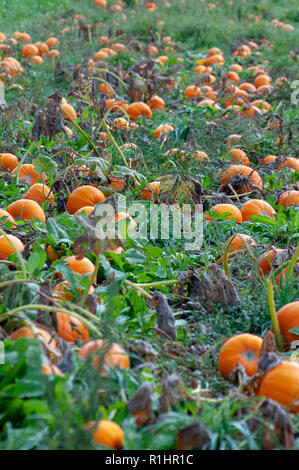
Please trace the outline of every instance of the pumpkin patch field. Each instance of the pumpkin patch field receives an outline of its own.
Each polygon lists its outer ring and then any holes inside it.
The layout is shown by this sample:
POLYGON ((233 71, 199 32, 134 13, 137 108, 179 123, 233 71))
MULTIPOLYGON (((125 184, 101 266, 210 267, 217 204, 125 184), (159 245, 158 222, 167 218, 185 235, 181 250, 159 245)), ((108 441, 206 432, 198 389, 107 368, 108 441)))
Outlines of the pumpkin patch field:
POLYGON ((292 0, 157 0, 150 2, 143 0, 1 0, 0 19, 0 450, 299 450, 299 5, 292 0))

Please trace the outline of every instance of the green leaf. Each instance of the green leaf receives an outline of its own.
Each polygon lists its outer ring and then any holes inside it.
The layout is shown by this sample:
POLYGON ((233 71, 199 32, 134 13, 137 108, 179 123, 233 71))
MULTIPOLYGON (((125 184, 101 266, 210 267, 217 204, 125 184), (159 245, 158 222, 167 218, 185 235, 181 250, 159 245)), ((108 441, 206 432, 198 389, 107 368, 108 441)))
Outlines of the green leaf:
POLYGON ((126 251, 125 256, 127 260, 130 264, 141 265, 142 265, 145 263, 146 259, 145 255, 139 251, 138 251, 134 249, 130 249, 126 251))
POLYGON ((31 161, 37 173, 41 175, 43 173, 47 174, 48 177, 54 175, 58 167, 57 163, 50 157, 46 155, 37 155, 39 156, 35 159, 31 161))
POLYGON ((296 327, 291 329, 288 331, 294 334, 299 336, 299 326, 296 327))

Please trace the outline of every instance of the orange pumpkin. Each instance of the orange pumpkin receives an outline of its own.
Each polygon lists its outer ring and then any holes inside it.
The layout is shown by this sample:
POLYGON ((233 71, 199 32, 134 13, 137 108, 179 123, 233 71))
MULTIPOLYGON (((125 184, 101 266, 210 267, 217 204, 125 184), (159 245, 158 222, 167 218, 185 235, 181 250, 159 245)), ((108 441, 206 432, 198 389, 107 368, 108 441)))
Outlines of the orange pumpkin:
POLYGON ((276 249, 275 251, 272 249, 260 256, 257 260, 261 274, 266 275, 272 268, 272 262, 273 264, 275 254, 278 255, 284 250, 280 249, 276 249))
POLYGON ((291 191, 286 191, 280 195, 277 201, 277 204, 280 205, 285 206, 283 207, 288 208, 290 206, 298 206, 299 204, 299 191, 295 190, 289 190, 291 191))
MULTIPOLYGON (((53 297, 55 297, 63 299, 68 301, 72 301, 74 298, 74 296, 71 290, 70 291, 70 286, 68 282, 66 281, 61 281, 63 282, 59 283, 54 287, 53 292, 53 297)), ((92 285, 89 290, 89 294, 93 293, 95 289, 92 285)), ((79 288, 78 289, 78 294, 80 295, 83 289, 79 288)))
POLYGON ((47 199, 52 205, 54 202, 54 196, 49 187, 44 184, 38 183, 36 183, 29 188, 25 194, 24 193, 23 199, 30 199, 35 201, 40 204, 44 203, 47 199))
POLYGON ((19 162, 18 158, 14 155, 10 153, 1 153, 0 156, 0 170, 2 169, 9 170, 13 170, 18 166, 19 162))
POLYGON ((243 250, 245 247, 244 239, 245 240, 247 241, 249 245, 253 246, 257 244, 256 243, 253 238, 248 235, 244 234, 239 234, 241 235, 237 234, 232 241, 230 246, 230 250, 232 251, 243 250))
POLYGON ((218 363, 218 367, 221 374, 225 379, 229 379, 231 373, 238 363, 243 366, 247 375, 251 376, 255 374, 257 370, 257 365, 262 344, 262 339, 254 335, 245 333, 246 334, 240 334, 232 337, 224 343, 220 351, 218 363))
MULTIPOLYGON (((5 221, 9 221, 13 223, 15 223, 15 222, 12 216, 8 212, 2 209, 0 209, 0 219, 1 219, 5 217, 5 219, 4 219, 4 223, 5 221)), ((1 220, 0 220, 0 223, 3 223, 3 222, 1 222, 1 220)))
POLYGON ((264 375, 256 394, 258 396, 263 396, 269 399, 271 399, 286 407, 291 413, 299 413, 299 363, 288 361, 282 361, 282 363, 271 369, 264 375))
POLYGON ((111 87, 104 83, 99 83, 98 85, 98 89, 101 94, 104 94, 113 95, 113 90, 112 92, 111 87))
POLYGON ((52 364, 43 364, 42 367, 42 374, 51 375, 57 375, 62 376, 63 374, 62 372, 56 365, 52 364))
MULTIPOLYGON (((47 181, 47 177, 45 174, 41 175, 36 172, 33 164, 23 164, 20 166, 19 177, 19 178, 23 179, 32 186, 34 184, 40 179, 41 179, 45 182, 47 181)), ((16 175, 18 167, 15 167, 12 171, 11 173, 12 175, 16 175)))
POLYGON ((67 210, 70 214, 74 214, 78 210, 83 207, 88 206, 95 206, 97 203, 102 202, 106 199, 103 193, 98 189, 93 186, 89 185, 84 185, 75 189, 70 195, 67 202, 67 210))
MULTIPOLYGON (((4 236, 5 235, 1 235, 0 238, 0 260, 6 260, 9 255, 15 253, 15 251, 13 248, 4 236)), ((21 240, 13 235, 7 234, 7 236, 14 244, 16 248, 20 253, 24 250, 24 246, 21 240)))
POLYGON ((74 215, 78 215, 82 213, 82 212, 86 212, 84 213, 89 214, 93 212, 94 210, 94 206, 85 206, 81 208, 76 211, 74 215))
MULTIPOLYGON (((82 276, 88 274, 91 280, 95 267, 94 265, 88 258, 84 257, 81 259, 77 259, 76 256, 69 256, 64 259, 65 262, 72 271, 76 272, 82 276)), ((58 276, 56 277, 61 277, 58 272, 58 276)))
POLYGON ((184 94, 188 99, 195 98, 202 94, 201 90, 198 86, 192 85, 190 86, 189 86, 184 90, 184 94))
POLYGON ((152 119, 152 112, 150 107, 146 104, 142 102, 133 102, 127 109, 127 113, 129 116, 131 120, 137 120, 139 116, 144 116, 148 119, 152 119))
POLYGON ((118 424, 111 421, 102 419, 97 423, 91 422, 84 426, 87 429, 91 429, 94 440, 97 444, 102 445, 108 447, 112 449, 123 449, 123 444, 124 432, 122 428, 118 424))
MULTIPOLYGON (((23 338, 28 337, 35 338, 35 336, 31 329, 28 327, 22 327, 10 335, 10 340, 15 340, 19 338, 23 338)), ((47 344, 54 349, 57 347, 57 342, 48 331, 42 328, 38 327, 36 328, 38 332, 42 337, 47 344)))
MULTIPOLYGON (((122 191, 124 187, 125 183, 125 179, 119 178, 120 177, 115 177, 111 175, 108 175, 109 184, 107 185, 111 188, 117 191, 122 191)), ((130 147, 126 147, 124 148, 128 148, 130 147)), ((133 145, 135 144, 130 144, 133 145)), ((126 145, 125 143, 124 145, 126 145)))
MULTIPOLYGON (((124 368, 128 369, 130 366, 129 362, 129 358, 121 346, 116 343, 112 343, 109 347, 105 354, 103 358, 103 371, 108 367, 117 367, 124 368)), ((91 356, 95 354, 103 347, 105 348, 105 342, 100 339, 94 340, 85 343, 79 352, 79 356, 83 359, 86 359, 91 356)), ((101 362, 101 357, 95 357, 92 361, 93 366, 97 369, 99 369, 99 365, 101 362)))
POLYGON ((254 85, 257 89, 261 87, 262 86, 266 85, 270 85, 272 80, 270 76, 266 74, 260 74, 255 78, 254 83, 254 85))
POLYGON ((145 187, 142 191, 141 199, 145 200, 154 199, 156 200, 158 197, 160 193, 160 183, 159 181, 155 181, 150 183, 149 184, 146 188, 145 187))
POLYGON ((44 224, 46 222, 46 218, 44 213, 42 209, 37 202, 29 199, 22 199, 16 201, 9 205, 6 209, 9 213, 14 219, 19 218, 24 221, 28 220, 37 219, 41 220, 44 224))
POLYGON ((28 58, 28 57, 37 56, 39 55, 39 51, 37 47, 33 44, 28 44, 22 49, 21 54, 21 55, 28 58))
MULTIPOLYGON (((277 318, 282 336, 283 336, 288 343, 291 343, 292 341, 299 340, 299 335, 294 334, 288 331, 296 327, 299 327, 299 301, 296 301, 285 305, 277 311, 277 318)), ((272 326, 271 329, 273 332, 272 326)))
POLYGON ((274 214, 276 213, 275 211, 270 204, 265 201, 257 199, 253 199, 244 203, 241 208, 242 218, 243 216, 243 222, 248 221, 250 220, 252 216, 256 215, 260 215, 268 217, 273 220, 275 220, 274 214))
POLYGON ((157 95, 153 95, 149 103, 149 105, 152 111, 158 109, 162 110, 165 109, 165 103, 163 99, 157 95))
MULTIPOLYGON (((248 181, 254 185, 260 187, 258 188, 263 189, 263 183, 259 173, 251 168, 244 165, 234 165, 229 168, 222 174, 220 182, 224 185, 230 182, 234 177, 244 178, 248 179, 248 181)), ((251 189, 251 185, 245 183, 241 183, 235 190, 240 193, 252 190, 251 189)))
POLYGON ((75 317, 69 315, 62 312, 57 312, 57 332, 58 336, 64 339, 69 342, 74 342, 77 338, 83 341, 87 341, 89 338, 89 333, 85 326, 84 326, 82 322, 75 317))
POLYGON ((229 151, 228 156, 230 156, 233 163, 246 165, 247 166, 249 167, 250 165, 250 161, 248 157, 245 152, 240 149, 236 148, 234 148, 229 151))
POLYGON ((60 42, 58 38, 54 37, 51 37, 46 40, 46 43, 49 48, 56 47, 60 44, 60 42))
MULTIPOLYGON (((240 211, 235 205, 231 204, 217 204, 210 209, 211 211, 221 215, 223 214, 226 219, 231 220, 232 220, 238 223, 242 223, 242 215, 240 211), (229 215, 224 215, 224 214, 228 214, 229 215)), ((205 219, 205 220, 210 221, 214 220, 211 216, 207 215, 206 214, 205 219)))
POLYGON ((299 171, 299 159, 290 157, 289 157, 283 162, 282 166, 285 168, 287 167, 297 171, 298 173, 299 171))
POLYGON ((61 105, 61 111, 64 118, 65 119, 69 121, 70 121, 70 119, 68 115, 74 120, 78 119, 77 118, 77 114, 73 106, 66 102, 66 100, 62 100, 61 105))
POLYGON ((157 139, 162 135, 166 134, 171 131, 175 130, 174 129, 171 125, 167 124, 162 125, 158 126, 155 131, 154 134, 154 138, 157 139))

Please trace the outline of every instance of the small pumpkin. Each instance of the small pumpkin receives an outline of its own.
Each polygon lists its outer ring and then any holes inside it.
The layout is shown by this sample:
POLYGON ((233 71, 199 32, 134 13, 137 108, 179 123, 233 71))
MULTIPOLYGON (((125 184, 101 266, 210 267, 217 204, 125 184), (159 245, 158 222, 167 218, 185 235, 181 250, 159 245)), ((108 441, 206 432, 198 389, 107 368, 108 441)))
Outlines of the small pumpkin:
POLYGON ((165 103, 163 99, 157 95, 153 95, 149 103, 149 105, 152 111, 157 109, 161 110, 165 109, 165 103))
MULTIPOLYGON (((47 181, 47 177, 43 172, 43 175, 38 174, 35 170, 33 164, 23 164, 20 166, 19 177, 21 179, 23 179, 32 186, 33 184, 37 183, 38 180, 41 179, 45 182, 47 181)), ((12 171, 11 173, 12 175, 16 175, 18 167, 15 167, 12 171)))
MULTIPOLYGON (((0 237, 0 260, 6 260, 9 255, 15 253, 14 249, 8 241, 2 234, 0 237)), ((16 248, 20 253, 24 250, 24 246, 22 242, 19 238, 9 234, 7 234, 7 236, 14 244, 16 248)))
POLYGON ((141 199, 145 200, 154 199, 156 200, 158 197, 160 193, 160 183, 159 181, 155 181, 150 183, 149 184, 146 188, 145 188, 142 190, 141 199))
POLYGON ((70 195, 67 202, 67 210, 69 214, 73 214, 79 209, 86 206, 93 206, 99 202, 103 202, 106 198, 103 192, 93 186, 89 185, 84 185, 75 189, 70 195))
MULTIPOLYGON (((64 282, 59 283, 54 287, 53 292, 53 297, 54 297, 69 301, 73 301, 74 297, 74 295, 71 290, 70 287, 69 283, 66 281, 62 281, 64 282)), ((89 290, 89 294, 92 294, 95 290, 95 289, 92 285, 89 290)), ((79 296, 82 293, 82 289, 78 288, 78 292, 79 296)))
POLYGON ((137 120, 139 116, 144 116, 148 119, 152 119, 152 113, 151 109, 148 105, 143 102, 133 102, 127 109, 127 113, 129 116, 131 120, 137 120))
POLYGON ((9 213, 14 219, 19 218, 24 221, 28 220, 37 219, 41 220, 44 224, 46 222, 46 218, 44 213, 42 209, 37 202, 30 199, 22 199, 16 201, 9 205, 6 209, 9 213))
POLYGON ((95 442, 100 445, 106 446, 112 449, 123 449, 123 444, 124 432, 122 428, 118 424, 113 422, 109 420, 105 420, 101 419, 98 423, 91 422, 84 426, 87 429, 91 429, 92 434, 95 442))
POLYGON ((57 335, 65 340, 69 342, 73 342, 77 339, 79 339, 86 342, 89 338, 89 332, 80 320, 75 317, 69 315, 62 312, 57 312, 56 317, 57 315, 57 335))
POLYGON ((18 166, 19 162, 18 158, 14 155, 10 153, 1 153, 0 156, 0 170, 2 169, 10 171, 15 169, 18 166))
MULTIPOLYGON (((240 211, 235 205, 231 204, 217 204, 210 209, 211 211, 221 215, 223 214, 225 218, 229 220, 232 220, 238 223, 242 223, 242 215, 240 211), (224 214, 228 213, 225 216, 224 214)), ((211 216, 207 215, 206 214, 205 219, 205 220, 210 221, 214 220, 211 216)))
POLYGON ((272 268, 272 264, 274 260, 275 256, 279 255, 283 250, 278 248, 275 250, 271 249, 258 258, 257 261, 261 274, 266 275, 269 273, 272 268))
POLYGON ((240 237, 238 233, 233 239, 230 246, 230 250, 233 251, 243 250, 245 247, 244 239, 245 240, 246 240, 250 246, 252 246, 256 245, 256 243, 254 239, 248 235, 246 234, 239 234, 241 235, 240 237))
POLYGON ((167 134, 169 132, 174 130, 174 127, 169 124, 162 124, 155 129, 154 134, 154 138, 157 139, 162 135, 167 134))
POLYGON ((23 197, 23 199, 30 199, 35 201, 40 204, 44 203, 46 200, 50 202, 49 203, 53 204, 54 202, 54 194, 53 194, 48 186, 44 184, 39 183, 35 183, 37 184, 32 185, 26 192, 23 197))
POLYGON ((130 366, 129 362, 129 358, 121 346, 116 343, 111 344, 106 351, 106 345, 104 341, 100 339, 94 340, 88 342, 83 345, 79 352, 79 356, 83 359, 86 359, 91 356, 95 354, 103 347, 105 350, 105 354, 102 361, 100 357, 95 357, 92 361, 93 366, 97 369, 99 369, 99 365, 102 362, 103 370, 105 371, 107 367, 117 367, 124 368, 128 369, 130 366))
POLYGON ((252 189, 250 185, 241 181, 244 178, 248 179, 248 181, 254 185, 260 187, 258 188, 263 189, 263 183, 261 178, 258 172, 247 166, 243 165, 233 165, 224 172, 221 177, 221 185, 224 185, 230 182, 233 178, 238 177, 240 178, 240 184, 233 185, 236 191, 242 193, 248 191, 252 189))
POLYGON ((263 396, 269 399, 271 399, 286 407, 291 413, 299 413, 299 363, 290 361, 282 361, 282 363, 266 372, 262 379, 257 391, 256 396, 263 396))
POLYGON ((277 204, 280 205, 285 206, 283 207, 288 208, 290 206, 298 206, 299 204, 299 191, 295 190, 289 190, 291 191, 286 191, 280 195, 277 201, 277 204))
MULTIPOLYGON (((22 327, 11 334, 10 337, 11 340, 15 340, 19 338, 23 338, 28 337, 34 338, 36 337, 32 331, 29 327, 22 327)), ((37 331, 42 337, 47 344, 55 350, 57 346, 57 342, 48 331, 43 328, 37 327, 37 331)))
POLYGON ((193 85, 189 86, 184 90, 184 96, 188 98, 188 99, 195 98, 202 94, 200 87, 193 85))
POLYGON ((248 157, 245 152, 240 149, 236 148, 234 148, 229 151, 228 155, 233 163, 246 165, 247 166, 249 167, 250 165, 250 161, 248 157))
POLYGON ((231 373, 235 368, 237 364, 239 364, 244 367, 245 371, 248 376, 252 376, 256 373, 258 366, 257 367, 261 347, 262 345, 262 339, 252 334, 244 333, 232 337, 224 343, 220 351, 218 363, 218 367, 221 374, 225 379, 229 379, 231 373))
POLYGON ((56 365, 52 364, 43 364, 42 367, 42 374, 51 375, 56 375, 63 376, 63 374, 62 372, 56 365))
POLYGON ((1 219, 5 217, 6 218, 2 220, 5 222, 6 221, 9 221, 13 223, 14 225, 15 221, 11 215, 6 211, 2 209, 0 209, 0 224, 4 222, 1 221, 1 219))
MULTIPOLYGON (((277 318, 282 336, 283 336, 288 343, 291 343, 292 341, 299 340, 299 335, 294 334, 288 331, 296 327, 299 327, 299 301, 296 301, 285 305, 277 311, 277 318)), ((272 331, 272 326, 271 329, 272 331)))
POLYGON ((251 199, 243 204, 240 210, 242 214, 243 222, 248 221, 250 221, 251 217, 255 215, 260 215, 268 217, 273 220, 275 220, 274 214, 276 213, 275 211, 270 204, 265 201, 257 199, 251 199))
POLYGON ((91 280, 95 267, 94 265, 88 258, 84 257, 78 260, 76 256, 69 256, 64 259, 65 262, 72 271, 76 272, 81 275, 85 275, 88 274, 91 280))

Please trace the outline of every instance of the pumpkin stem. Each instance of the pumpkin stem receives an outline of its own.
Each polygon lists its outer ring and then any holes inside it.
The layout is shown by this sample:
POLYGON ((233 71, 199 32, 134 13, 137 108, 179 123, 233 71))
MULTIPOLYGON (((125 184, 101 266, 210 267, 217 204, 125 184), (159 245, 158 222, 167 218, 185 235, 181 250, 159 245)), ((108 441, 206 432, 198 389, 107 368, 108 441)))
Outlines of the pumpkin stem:
POLYGON ((145 291, 143 288, 136 284, 128 280, 125 280, 124 283, 125 284, 131 287, 132 287, 138 291, 138 292, 151 300, 152 300, 152 295, 145 291))
POLYGON ((124 155, 122 152, 122 151, 116 142, 109 129, 104 119, 101 120, 103 121, 101 121, 105 129, 109 139, 111 143, 122 160, 125 166, 128 167, 128 164, 124 155))
POLYGON ((19 261, 22 273, 23 278, 25 279, 27 278, 27 274, 24 260, 21 254, 17 249, 15 244, 7 235, 1 228, 0 230, 0 234, 3 235, 6 240, 10 245, 13 249, 19 261))
POLYGON ((66 113, 68 117, 71 122, 79 132, 87 141, 97 156, 99 156, 99 154, 98 150, 90 138, 87 134, 76 122, 64 108, 65 115, 66 113))
POLYGON ((268 302, 272 326, 275 336, 277 346, 280 352, 283 350, 283 345, 279 324, 277 318, 275 305, 273 289, 273 285, 271 279, 267 277, 266 282, 267 288, 268 302))

